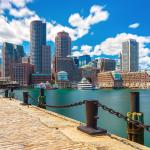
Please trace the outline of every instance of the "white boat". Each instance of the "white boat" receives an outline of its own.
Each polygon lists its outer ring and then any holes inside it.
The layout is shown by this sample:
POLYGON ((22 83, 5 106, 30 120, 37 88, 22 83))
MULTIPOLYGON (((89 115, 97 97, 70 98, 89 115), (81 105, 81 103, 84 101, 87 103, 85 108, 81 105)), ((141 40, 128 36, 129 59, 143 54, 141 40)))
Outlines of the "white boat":
POLYGON ((83 79, 78 83, 78 86, 77 84, 78 89, 83 90, 91 90, 95 89, 95 86, 91 83, 85 78, 81 78, 83 79))

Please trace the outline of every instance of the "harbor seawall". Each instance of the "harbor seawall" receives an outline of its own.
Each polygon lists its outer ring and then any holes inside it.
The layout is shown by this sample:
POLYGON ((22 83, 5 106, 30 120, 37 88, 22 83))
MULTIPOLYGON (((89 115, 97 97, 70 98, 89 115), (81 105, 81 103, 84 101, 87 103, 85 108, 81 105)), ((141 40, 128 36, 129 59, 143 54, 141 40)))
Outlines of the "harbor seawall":
POLYGON ((111 134, 107 134, 99 136, 91 136, 84 133, 78 130, 77 131, 77 126, 81 125, 82 123, 72 119, 63 116, 56 113, 39 108, 35 106, 26 106, 20 105, 20 101, 14 100, 16 99, 11 100, 4 98, 0 98, 0 149, 5 150, 5 149, 10 150, 22 150, 20 149, 30 150, 34 149, 35 150, 98 150, 100 149, 105 150, 109 149, 114 150, 136 150, 134 149, 143 150, 148 150, 149 148, 136 143, 134 143, 126 139, 111 134))

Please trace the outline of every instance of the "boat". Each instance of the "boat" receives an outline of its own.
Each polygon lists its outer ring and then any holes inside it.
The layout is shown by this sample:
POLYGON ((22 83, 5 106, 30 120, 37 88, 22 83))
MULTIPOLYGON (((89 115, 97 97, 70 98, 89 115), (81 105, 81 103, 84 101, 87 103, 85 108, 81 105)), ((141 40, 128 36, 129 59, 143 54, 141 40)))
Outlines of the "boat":
POLYGON ((95 88, 96 87, 85 78, 81 78, 83 79, 78 83, 77 88, 81 90, 94 90, 95 88))
POLYGON ((52 86, 48 81, 45 83, 41 82, 41 83, 34 85, 34 88, 42 88, 48 90, 54 90, 59 88, 54 85, 52 86))

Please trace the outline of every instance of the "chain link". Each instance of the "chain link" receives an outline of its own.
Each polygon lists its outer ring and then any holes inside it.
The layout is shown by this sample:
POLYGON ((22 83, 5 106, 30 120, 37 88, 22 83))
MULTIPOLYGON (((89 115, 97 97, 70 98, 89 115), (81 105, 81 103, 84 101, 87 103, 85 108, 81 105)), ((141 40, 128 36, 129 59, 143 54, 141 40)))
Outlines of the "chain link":
POLYGON ((149 133, 150 131, 150 125, 145 125, 142 123, 138 121, 132 119, 118 112, 113 109, 110 108, 105 105, 104 105, 99 102, 98 105, 98 107, 100 107, 104 110, 118 117, 118 118, 122 118, 123 119, 129 123, 131 123, 138 127, 139 127, 146 129, 149 133))
POLYGON ((38 100, 34 98, 30 95, 28 93, 28 95, 33 101, 38 102, 38 100))
POLYGON ((44 104, 42 105, 44 106, 52 108, 66 108, 78 106, 85 104, 86 101, 85 100, 83 101, 78 102, 71 104, 67 105, 55 106, 44 104))
MULTIPOLYGON (((118 117, 119 118, 124 119, 126 122, 131 123, 138 127, 139 127, 146 129, 149 133, 150 131, 150 125, 146 125, 138 121, 132 119, 124 115, 119 112, 115 111, 114 109, 110 108, 105 105, 104 105, 99 102, 98 103, 98 107, 100 107, 104 110, 110 113, 111 114, 112 114, 118 117)), ((82 101, 76 102, 72 104, 66 105, 62 105, 58 106, 52 105, 42 104, 42 106, 45 106, 51 108, 68 108, 77 106, 85 104, 86 100, 84 100, 82 101)), ((32 100, 38 102, 38 100, 33 98, 31 95, 28 95, 32 100)))
POLYGON ((1 92, 0 93, 1 94, 5 93, 8 89, 5 90, 1 92))
MULTIPOLYGON (((55 106, 44 104, 41 105, 44 106, 52 108, 66 108, 73 107, 85 104, 86 100, 82 101, 76 102, 75 103, 67 105, 55 106)), ((38 100, 33 98, 32 96, 28 94, 29 97, 34 101, 38 102, 38 100)))

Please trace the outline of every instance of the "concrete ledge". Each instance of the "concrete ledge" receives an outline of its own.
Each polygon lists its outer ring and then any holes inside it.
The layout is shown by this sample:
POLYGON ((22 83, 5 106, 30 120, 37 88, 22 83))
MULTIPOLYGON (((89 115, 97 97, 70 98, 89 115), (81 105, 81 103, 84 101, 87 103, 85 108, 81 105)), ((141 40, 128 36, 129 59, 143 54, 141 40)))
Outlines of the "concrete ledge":
POLYGON ((85 125, 80 122, 58 114, 53 112, 42 109, 35 106, 24 106, 20 105, 20 101, 15 100, 11 100, 3 98, 0 98, 0 149, 5 150, 5 149, 9 150, 19 150, 17 149, 34 150, 101 150, 99 149, 106 150, 149 150, 150 148, 141 145, 127 140, 128 139, 121 138, 117 136, 110 134, 109 133, 101 136, 91 136, 84 133, 76 129, 78 125, 85 125))

